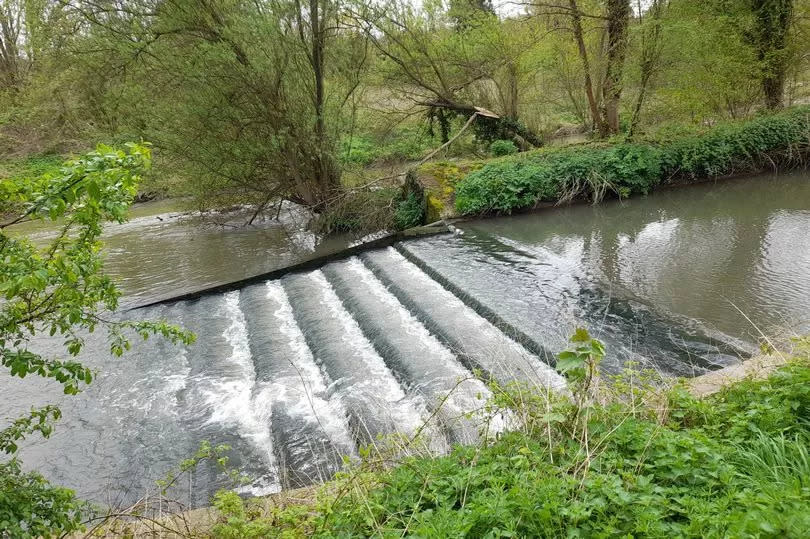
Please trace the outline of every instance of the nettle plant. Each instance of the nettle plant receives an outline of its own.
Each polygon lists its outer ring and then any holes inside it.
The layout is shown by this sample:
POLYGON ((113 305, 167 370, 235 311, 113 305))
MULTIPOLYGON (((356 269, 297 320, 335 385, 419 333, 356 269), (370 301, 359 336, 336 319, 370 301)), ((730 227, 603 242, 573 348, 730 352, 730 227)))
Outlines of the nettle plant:
MULTIPOLYGON (((137 190, 141 172, 150 166, 150 150, 146 145, 128 144, 124 151, 101 145, 94 151, 67 162, 59 169, 34 179, 23 178, 3 180, 0 185, 0 239, 0 363, 13 376, 35 375, 58 381, 65 394, 74 395, 93 380, 95 372, 76 359, 84 345, 84 335, 101 327, 106 330, 111 354, 118 357, 130 348, 130 338, 160 335, 175 343, 192 343, 194 335, 164 321, 112 321, 104 318, 105 313, 117 310, 120 294, 110 277, 104 273, 100 237, 104 222, 123 222, 137 190), (52 221, 59 233, 46 244, 36 244, 21 236, 9 234, 14 225, 33 220, 52 221), (29 347, 38 334, 62 337, 67 359, 44 357, 29 347)), ((37 485, 37 489, 22 490, 14 500, 0 496, 0 535, 49 535, 49 525, 68 531, 78 525, 75 507, 71 509, 72 497, 53 489, 54 497, 47 503, 48 491, 44 481, 21 479, 19 467, 13 462, 0 468, 4 481, 22 485, 37 485), (69 519, 59 511, 73 511, 69 519), (19 478, 10 482, 11 475, 19 478)), ((55 405, 33 409, 0 430, 0 452, 15 455, 19 442, 35 432, 48 437, 61 413, 55 405)))
POLYGON ((569 383, 577 404, 581 405, 587 397, 597 375, 597 369, 605 355, 605 348, 601 341, 591 337, 587 329, 578 327, 570 340, 571 345, 565 350, 559 353, 557 357, 556 369, 566 377, 569 383))

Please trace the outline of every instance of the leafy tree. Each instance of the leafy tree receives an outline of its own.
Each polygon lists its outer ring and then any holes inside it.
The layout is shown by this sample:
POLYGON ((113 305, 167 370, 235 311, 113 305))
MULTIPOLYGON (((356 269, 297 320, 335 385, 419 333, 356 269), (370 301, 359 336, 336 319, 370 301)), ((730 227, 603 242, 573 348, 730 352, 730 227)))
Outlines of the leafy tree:
MULTIPOLYGON (((0 211, 5 217, 0 223, 0 292, 0 362, 10 375, 23 378, 30 374, 52 379, 61 384, 64 393, 74 395, 93 380, 95 372, 75 359, 83 349, 85 335, 101 326, 107 331, 111 354, 118 356, 131 347, 128 335, 148 336, 158 334, 175 342, 192 343, 193 335, 163 321, 108 321, 104 313, 117 309, 120 294, 109 276, 104 274, 100 248, 100 236, 104 221, 122 222, 136 192, 140 172, 150 165, 150 152, 146 146, 130 144, 125 151, 103 146, 79 158, 67 162, 58 172, 45 174, 41 178, 8 180, 0 183, 0 211), (14 225, 29 220, 49 220, 57 223, 60 233, 46 245, 36 245, 27 239, 11 234, 14 225), (34 338, 41 333, 62 337, 69 359, 44 357, 29 348, 34 338)), ((13 493, 0 495, 0 536, 48 535, 48 527, 69 531, 78 527, 78 505, 69 491, 49 486, 39 475, 22 473, 15 459, 0 468, 0 483, 4 487, 14 485, 13 493)), ((50 405, 33 409, 0 431, 0 451, 14 456, 21 440, 34 433, 48 437, 61 413, 57 407, 50 405)))
MULTIPOLYGON (((172 163, 179 164, 186 174, 195 178, 194 188, 211 205, 251 202, 261 207, 278 198, 287 198, 320 211, 340 191, 340 170, 337 159, 339 135, 349 120, 345 110, 366 62, 365 38, 343 25, 335 0, 275 0, 265 3, 218 0, 167 1, 153 5, 149 0, 88 2, 76 0, 70 11, 90 38, 76 40, 75 50, 95 58, 100 73, 115 73, 115 81, 124 81, 124 95, 134 96, 129 104, 125 100, 118 114, 124 129, 154 141, 172 163)), ((123 101, 114 94, 114 104, 121 105, 123 101)))

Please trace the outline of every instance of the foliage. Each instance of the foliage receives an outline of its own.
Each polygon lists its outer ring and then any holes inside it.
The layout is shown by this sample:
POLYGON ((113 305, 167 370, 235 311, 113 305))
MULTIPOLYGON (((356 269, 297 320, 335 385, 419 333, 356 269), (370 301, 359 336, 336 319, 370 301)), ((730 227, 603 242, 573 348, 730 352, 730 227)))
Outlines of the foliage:
POLYGON ((271 536, 273 529, 271 521, 261 518, 252 518, 243 501, 235 492, 222 490, 214 496, 213 504, 223 517, 224 521, 216 523, 212 529, 212 533, 215 537, 226 539, 259 538, 271 536))
MULTIPOLYGON (((626 401, 592 398, 577 405, 570 395, 550 399, 525 387, 497 388, 493 411, 507 405, 519 418, 529 412, 536 428, 515 430, 488 444, 455 448, 450 455, 435 458, 413 457, 388 470, 371 467, 343 474, 313 507, 289 507, 255 520, 267 536, 347 537, 352 536, 486 537, 633 536, 680 537, 802 537, 810 523, 810 466, 807 447, 810 431, 806 406, 810 366, 805 359, 793 362, 765 380, 747 380, 700 401, 677 386, 664 396, 663 416, 661 393, 646 393, 647 405, 640 408, 626 401), (576 421, 570 422, 572 410, 579 411, 576 421)), ((557 367, 566 371, 570 381, 580 387, 603 352, 601 344, 581 330, 572 338, 572 348, 561 355, 557 367)), ((236 495, 222 495, 219 503, 232 527, 220 537, 245 529, 250 519, 236 495)))
POLYGON ((432 147, 436 145, 432 137, 422 129, 404 128, 388 133, 378 135, 372 132, 365 134, 343 139, 341 143, 341 161, 345 164, 351 164, 365 166, 376 162, 381 163, 418 160, 432 147))
POLYGON ((706 133, 659 142, 654 140, 635 143, 622 142, 606 145, 595 145, 545 150, 492 162, 465 177, 456 187, 456 207, 460 213, 507 212, 532 206, 540 202, 560 202, 584 196, 598 202, 608 191, 624 197, 634 194, 646 194, 659 185, 673 181, 693 181, 778 166, 790 167, 802 164, 810 148, 810 108, 800 107, 771 116, 764 116, 747 122, 728 124, 713 128, 706 133))
MULTIPOLYGON (((126 151, 103 146, 37 178, 14 178, 0 183, 0 203, 6 208, 19 208, 19 213, 0 224, 0 292, 4 296, 0 305, 0 362, 12 376, 23 378, 30 374, 52 379, 60 384, 65 394, 77 394, 96 374, 77 360, 44 357, 28 348, 33 338, 40 334, 60 337, 69 356, 76 357, 83 350, 85 335, 100 326, 106 327, 111 354, 119 356, 130 347, 129 333, 146 339, 150 335, 161 335, 175 342, 192 343, 193 335, 163 321, 105 321, 103 313, 117 309, 119 293, 109 277, 103 273, 100 238, 104 221, 122 222, 136 191, 140 172, 150 165, 150 150, 143 145, 129 144, 126 151), (37 245, 26 239, 9 233, 13 225, 28 220, 49 220, 58 222, 60 233, 46 244, 37 245)), ((69 491, 50 486, 38 476, 20 473, 15 463, 0 470, 0 481, 15 482, 20 490, 15 497, 5 499, 0 509, 4 519, 11 515, 21 529, 38 531, 33 535, 47 534, 41 526, 52 526, 54 531, 74 529, 76 523, 73 513, 76 507, 69 491)), ((60 417, 59 409, 50 405, 31 411, 0 430, 0 451, 10 454, 17 452, 19 442, 34 432, 46 437, 52 433, 52 422, 60 417)))
MULTIPOLYGON (((484 143, 510 138, 521 149, 538 146, 561 125, 576 131, 600 128, 602 112, 611 111, 611 128, 631 125, 635 135, 665 122, 711 125, 722 120, 749 117, 762 105, 802 102, 810 87, 810 3, 806 0, 730 0, 719 3, 681 0, 644 5, 627 21, 629 1, 585 0, 562 3, 535 2, 524 10, 507 10, 486 2, 462 0, 417 4, 395 0, 343 4, 330 0, 309 3, 275 0, 266 5, 227 0, 154 3, 148 0, 55 2, 4 0, 0 5, 0 87, 0 158, 75 151, 103 141, 154 140, 160 169, 148 190, 196 195, 203 208, 248 203, 265 206, 273 197, 286 197, 320 209, 340 191, 343 172, 359 167, 418 159, 453 133, 473 112, 484 108, 499 117, 479 116, 466 134, 484 143), (624 23, 608 24, 615 12, 624 23), (580 40, 571 32, 581 26, 580 40)), ((477 153, 485 146, 458 139, 449 151, 477 153)))
POLYGON ((400 191, 399 200, 394 216, 394 224, 397 229, 402 230, 424 224, 427 211, 427 202, 424 188, 418 179, 416 170, 412 169, 406 173, 404 181, 400 191))
POLYGON ((493 156, 498 157, 509 155, 519 152, 517 146, 510 140, 502 140, 497 140, 491 143, 490 147, 490 151, 493 156))
POLYGON ((398 204, 394 217, 394 221, 396 228, 402 230, 423 224, 425 216, 425 202, 416 193, 410 192, 407 197, 398 204))
POLYGON ((78 501, 71 490, 52 486, 37 472, 23 472, 17 460, 12 458, 9 462, 0 463, 0 536, 5 537, 23 538, 48 537, 56 530, 67 533, 81 529, 81 516, 84 504, 78 501))

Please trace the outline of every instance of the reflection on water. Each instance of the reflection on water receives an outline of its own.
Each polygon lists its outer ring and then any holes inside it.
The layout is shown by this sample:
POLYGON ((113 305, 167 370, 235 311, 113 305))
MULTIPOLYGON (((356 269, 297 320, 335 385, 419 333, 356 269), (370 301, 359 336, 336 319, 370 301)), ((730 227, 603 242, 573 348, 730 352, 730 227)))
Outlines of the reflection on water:
POLYGON ((758 177, 661 191, 649 197, 609 203, 594 207, 585 205, 532 214, 481 221, 463 225, 471 234, 487 236, 537 256, 539 267, 548 267, 543 285, 548 295, 577 294, 573 280, 586 281, 622 299, 638 301, 659 311, 687 317, 734 336, 757 340, 759 329, 770 334, 788 329, 798 332, 810 332, 810 175, 804 172, 774 178, 758 177))
MULTIPOLYGON (((122 224, 108 224, 105 229, 106 272, 112 276, 122 291, 128 304, 139 304, 253 276, 295 263, 304 258, 339 250, 349 243, 346 237, 322 237, 306 230, 309 214, 293 204, 285 204, 277 219, 275 215, 259 218, 250 226, 243 226, 251 217, 252 211, 244 210, 202 218, 178 210, 178 201, 158 201, 133 206, 129 221, 122 224)), ((25 234, 33 240, 46 239, 55 233, 51 223, 34 222, 14 228, 14 233, 25 234)))

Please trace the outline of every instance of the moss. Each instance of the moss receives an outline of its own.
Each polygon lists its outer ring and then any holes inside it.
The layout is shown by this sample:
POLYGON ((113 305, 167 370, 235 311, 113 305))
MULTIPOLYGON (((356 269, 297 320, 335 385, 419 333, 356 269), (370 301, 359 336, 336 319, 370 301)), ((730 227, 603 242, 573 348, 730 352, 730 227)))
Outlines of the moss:
POLYGON ((441 218, 454 215, 454 203, 456 186, 470 173, 480 169, 485 165, 485 161, 463 161, 459 162, 439 161, 424 164, 419 167, 418 172, 420 182, 425 185, 428 196, 428 222, 432 222, 441 218), (430 200, 431 196, 434 200, 431 204, 430 200))
POLYGON ((427 195, 427 206, 426 219, 427 223, 431 223, 442 219, 442 215, 445 208, 444 203, 438 198, 432 195, 427 195))

